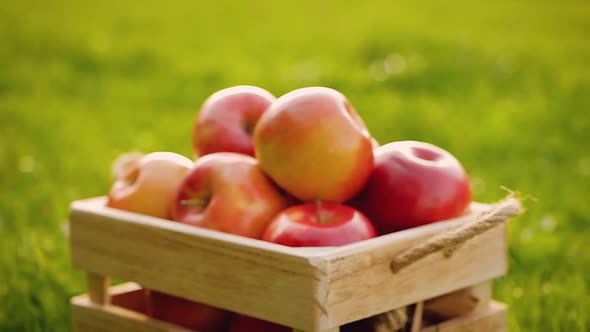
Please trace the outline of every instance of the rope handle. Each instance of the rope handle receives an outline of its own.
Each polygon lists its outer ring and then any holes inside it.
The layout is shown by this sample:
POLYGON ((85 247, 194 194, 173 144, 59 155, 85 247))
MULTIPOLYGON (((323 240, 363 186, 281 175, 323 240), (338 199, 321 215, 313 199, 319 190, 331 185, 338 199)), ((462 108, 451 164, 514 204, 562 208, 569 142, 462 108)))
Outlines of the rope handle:
POLYGON ((472 238, 489 230, 513 217, 522 213, 523 209, 520 201, 514 194, 510 194, 505 198, 492 205, 488 210, 482 212, 473 220, 439 235, 435 236, 427 241, 411 247, 392 259, 390 266, 392 273, 397 273, 404 268, 429 255, 442 250, 444 255, 447 259, 465 242, 472 238))

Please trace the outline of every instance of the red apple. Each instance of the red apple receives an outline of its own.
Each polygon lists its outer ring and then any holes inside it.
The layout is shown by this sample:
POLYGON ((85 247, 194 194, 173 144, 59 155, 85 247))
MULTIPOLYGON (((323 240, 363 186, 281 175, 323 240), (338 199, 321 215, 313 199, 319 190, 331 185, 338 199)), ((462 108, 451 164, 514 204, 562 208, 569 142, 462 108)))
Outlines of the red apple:
POLYGON ((309 201, 320 199, 324 201, 341 202, 346 201, 358 192, 366 182, 373 166, 372 138, 362 120, 344 95, 332 89, 321 87, 311 87, 293 91, 277 99, 263 115, 260 119, 254 133, 254 144, 255 154, 265 172, 280 186, 301 201, 309 201))
POLYGON ((282 325, 277 324, 259 319, 250 316, 242 315, 237 315, 232 321, 228 332, 291 332, 294 330, 289 327, 282 325))
POLYGON ((221 90, 213 94, 204 102, 196 119, 193 136, 193 150, 196 157, 216 152, 236 152, 254 156, 252 136, 255 126, 261 116, 268 107, 276 98, 267 91, 261 88, 252 86, 236 86, 221 90))
POLYGON ((288 246, 298 247, 340 246, 375 237, 376 233, 370 221, 360 212, 351 207, 342 204, 326 202, 321 203, 317 202, 289 207, 277 215, 264 233, 263 240, 288 246))
POLYGON ((384 145, 375 150, 375 167, 365 188, 354 200, 351 204, 367 215, 373 223, 380 234, 388 233, 418 226, 462 215, 471 201, 471 193, 468 175, 458 160, 448 152, 438 147, 428 143, 413 141, 401 141, 384 145))
POLYGON ((371 318, 366 318, 368 319, 364 319, 346 324, 340 327, 340 332, 371 332, 376 330, 374 326, 374 320, 371 318))
MULTIPOLYGON (((228 332, 293 332, 292 328, 244 315, 237 315, 232 321, 228 332)), ((369 332, 374 330, 370 319, 366 319, 344 325, 339 328, 343 332, 369 332)))
POLYGON ((197 160, 194 166, 181 185, 172 208, 172 218, 177 221, 188 224, 212 229, 253 238, 260 238, 269 223, 276 214, 288 206, 288 201, 276 186, 263 172, 254 158, 246 155, 226 152, 207 155, 197 160))
POLYGON ((231 318, 231 312, 207 305, 166 294, 161 292, 151 291, 150 298, 150 305, 149 310, 154 318, 172 323, 181 326, 203 332, 225 332, 231 318))
POLYGON ((108 194, 107 206, 161 218, 168 218, 170 205, 174 199, 177 189, 194 164, 190 159, 175 153, 167 152, 156 152, 145 155, 137 154, 127 154, 119 158, 114 164, 114 171, 116 179, 108 194))

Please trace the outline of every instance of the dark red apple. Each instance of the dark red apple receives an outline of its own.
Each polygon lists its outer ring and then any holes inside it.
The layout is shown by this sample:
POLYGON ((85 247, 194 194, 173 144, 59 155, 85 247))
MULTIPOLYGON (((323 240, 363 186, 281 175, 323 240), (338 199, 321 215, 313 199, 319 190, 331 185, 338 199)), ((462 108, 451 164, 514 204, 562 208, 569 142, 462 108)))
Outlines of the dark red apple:
POLYGON ((228 332, 291 332, 294 330, 289 327, 282 325, 277 324, 249 316, 243 315, 237 315, 232 321, 228 332))
POLYGON ((228 311, 200 303, 191 301, 178 297, 155 291, 150 291, 150 303, 149 310, 154 318, 168 322, 191 329, 202 332, 222 332, 226 330, 231 318, 232 313, 228 311))
POLYGON ((471 195, 470 184, 468 175, 458 160, 448 152, 432 144, 415 141, 402 141, 386 144, 374 150, 375 158, 375 165, 368 182, 362 192, 350 203, 366 215, 373 223, 380 234, 388 233, 422 225, 458 216, 464 213, 471 201, 471 195))
POLYGON ((374 228, 368 219, 360 212, 351 207, 338 203, 320 202, 293 206, 282 211, 273 219, 263 236, 263 240, 288 246, 297 247, 340 246, 371 238, 376 235, 374 228))
POLYGON ((288 206, 288 200, 279 189, 263 172, 254 158, 243 154, 225 152, 209 154, 197 160, 187 176, 181 184, 171 209, 172 219, 186 224, 213 229, 220 231, 253 238, 260 238, 270 222, 277 213, 288 206))
POLYGON ((276 98, 266 90, 253 86, 235 86, 218 91, 209 97, 202 106, 196 118, 193 135, 193 151, 196 156, 201 156, 216 152, 235 152, 254 156, 252 137, 254 129, 259 119, 268 107, 276 98))
MULTIPOLYGON (((228 332, 290 332, 294 331, 292 328, 244 315, 239 315, 233 319, 228 332)), ((344 325, 340 327, 340 332, 372 332, 374 329, 371 319, 365 319, 344 325)))

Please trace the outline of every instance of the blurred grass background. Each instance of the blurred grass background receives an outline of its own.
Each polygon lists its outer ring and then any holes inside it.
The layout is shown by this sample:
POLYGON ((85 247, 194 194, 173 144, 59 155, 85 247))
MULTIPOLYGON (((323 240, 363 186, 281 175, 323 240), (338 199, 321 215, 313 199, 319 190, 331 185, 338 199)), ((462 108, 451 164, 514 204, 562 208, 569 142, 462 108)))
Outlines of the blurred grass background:
POLYGON ((493 201, 503 196, 502 185, 536 198, 527 200, 528 213, 509 225, 511 274, 495 283, 495 297, 510 304, 509 331, 590 331, 590 249, 588 245, 590 216, 590 19, 589 1, 497 1, 482 3, 467 1, 341 1, 280 3, 272 1, 169 1, 165 2, 29 0, 0 3, 0 331, 60 331, 70 329, 69 297, 84 291, 83 274, 70 268, 66 222, 71 200, 106 194, 111 182, 110 163, 120 152, 169 150, 190 156, 191 126, 198 107, 210 93, 230 85, 251 84, 266 88, 277 96, 296 88, 313 85, 334 87, 348 96, 380 143, 408 138, 432 142, 454 153, 471 173, 476 200, 493 201))

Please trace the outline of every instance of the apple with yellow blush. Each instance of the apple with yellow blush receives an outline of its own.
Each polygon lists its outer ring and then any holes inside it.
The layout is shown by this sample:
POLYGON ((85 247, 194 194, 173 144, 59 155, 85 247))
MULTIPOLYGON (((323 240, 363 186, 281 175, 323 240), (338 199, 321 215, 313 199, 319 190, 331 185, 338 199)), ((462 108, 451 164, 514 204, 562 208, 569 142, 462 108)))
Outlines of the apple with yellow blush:
POLYGON ((372 139, 363 121, 351 104, 343 94, 333 89, 322 87, 310 87, 292 91, 278 98, 261 117, 254 131, 254 143, 255 155, 264 171, 281 187, 296 198, 305 202, 319 200, 331 202, 344 202, 359 192, 366 182, 373 167, 373 144, 372 139))
POLYGON ((115 180, 107 196, 107 206, 128 211, 161 218, 170 218, 170 206, 181 183, 192 167, 194 162, 184 156, 170 152, 154 152, 144 155, 135 153, 122 155, 114 162, 113 169, 115 180))

